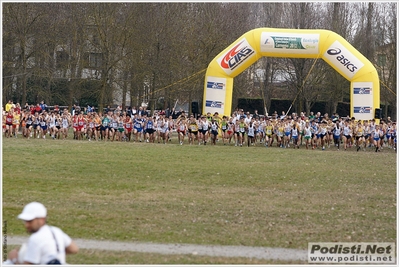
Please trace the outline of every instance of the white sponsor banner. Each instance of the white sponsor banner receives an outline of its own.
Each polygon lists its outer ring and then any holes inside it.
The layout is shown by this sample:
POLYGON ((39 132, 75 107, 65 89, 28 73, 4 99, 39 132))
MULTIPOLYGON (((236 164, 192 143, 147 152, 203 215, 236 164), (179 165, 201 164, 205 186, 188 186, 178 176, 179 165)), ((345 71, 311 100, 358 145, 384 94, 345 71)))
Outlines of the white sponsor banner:
POLYGON ((205 109, 204 113, 210 112, 213 114, 216 112, 223 114, 224 112, 224 105, 226 94, 226 85, 227 79, 225 78, 216 77, 208 76, 207 79, 207 84, 205 100, 205 109))
POLYGON ((328 59, 331 63, 344 73, 349 80, 352 79, 355 74, 364 66, 363 62, 356 57, 346 48, 339 41, 335 41, 326 51, 324 54, 324 59, 328 59))
POLYGON ((255 51, 249 43, 246 38, 243 38, 243 39, 239 41, 220 57, 217 60, 217 61, 219 65, 225 72, 225 73, 229 75, 244 62, 255 55, 255 51))
POLYGON ((351 91, 353 102, 353 107, 352 105, 354 116, 355 118, 361 120, 369 120, 374 118, 375 111, 373 108, 373 82, 353 82, 351 85, 351 91))
POLYGON ((320 34, 310 34, 288 33, 262 32, 261 37, 261 47, 260 45, 261 52, 289 53, 302 54, 319 54, 319 48, 320 34))

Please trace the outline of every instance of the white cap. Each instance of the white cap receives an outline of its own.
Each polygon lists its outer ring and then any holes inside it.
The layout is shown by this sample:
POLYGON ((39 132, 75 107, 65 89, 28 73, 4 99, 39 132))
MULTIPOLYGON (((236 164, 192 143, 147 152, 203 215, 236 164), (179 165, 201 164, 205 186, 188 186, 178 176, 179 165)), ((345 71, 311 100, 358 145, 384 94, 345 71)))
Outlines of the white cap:
POLYGON ((45 218, 47 214, 47 211, 43 204, 36 202, 31 202, 25 206, 21 214, 18 215, 18 219, 20 219, 26 221, 30 221, 37 218, 45 218))

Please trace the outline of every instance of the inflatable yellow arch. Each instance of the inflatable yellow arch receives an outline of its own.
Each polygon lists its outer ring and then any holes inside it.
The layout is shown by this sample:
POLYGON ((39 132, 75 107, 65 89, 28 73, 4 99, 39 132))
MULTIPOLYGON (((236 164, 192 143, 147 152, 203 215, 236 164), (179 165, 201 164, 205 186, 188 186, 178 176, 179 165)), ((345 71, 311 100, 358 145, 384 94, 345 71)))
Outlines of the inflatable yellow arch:
POLYGON ((373 64, 343 38, 332 31, 322 30, 283 29, 271 28, 259 28, 247 32, 213 59, 209 65, 205 76, 203 106, 204 113, 213 113, 217 112, 221 115, 231 116, 232 100, 233 78, 241 73, 261 57, 308 58, 321 58, 325 61, 344 77, 351 82, 351 91, 350 116, 360 120, 374 119, 375 110, 380 108, 380 88, 378 74, 373 64))

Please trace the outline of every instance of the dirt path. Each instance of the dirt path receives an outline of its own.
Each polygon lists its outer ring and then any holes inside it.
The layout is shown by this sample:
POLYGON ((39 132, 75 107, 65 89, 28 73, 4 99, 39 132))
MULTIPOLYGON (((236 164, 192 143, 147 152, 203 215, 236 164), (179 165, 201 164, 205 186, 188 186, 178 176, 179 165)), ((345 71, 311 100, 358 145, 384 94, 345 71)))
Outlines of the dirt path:
MULTIPOLYGON (((257 247, 235 246, 194 245, 190 244, 166 244, 126 242, 106 241, 79 239, 73 239, 81 249, 90 249, 116 251, 130 251, 148 253, 173 254, 185 254, 209 256, 230 257, 241 257, 270 260, 305 261, 307 260, 307 250, 289 249, 279 248, 257 247)), ((19 236, 15 236, 11 237, 7 237, 7 245, 20 245, 27 241, 27 237, 19 236)))

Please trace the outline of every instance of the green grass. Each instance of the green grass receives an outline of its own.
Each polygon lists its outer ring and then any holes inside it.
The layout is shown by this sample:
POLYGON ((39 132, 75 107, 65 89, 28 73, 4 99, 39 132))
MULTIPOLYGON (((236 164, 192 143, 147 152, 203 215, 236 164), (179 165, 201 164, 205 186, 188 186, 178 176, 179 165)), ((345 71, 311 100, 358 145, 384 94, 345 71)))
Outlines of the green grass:
MULTIPOLYGON (((73 238, 168 243, 261 246, 307 249, 307 242, 396 242, 396 153, 385 148, 380 154, 371 151, 350 151, 290 149, 255 147, 177 145, 177 139, 167 145, 160 144, 47 140, 3 139, 3 220, 7 220, 8 235, 25 235, 22 223, 15 218, 29 201, 41 201, 48 209, 48 222, 61 228, 73 238)), ((197 261, 195 257, 182 259, 183 263, 197 261)), ((179 258, 170 262, 179 263, 179 258)), ((208 262, 209 258, 197 262, 208 262)))

